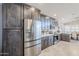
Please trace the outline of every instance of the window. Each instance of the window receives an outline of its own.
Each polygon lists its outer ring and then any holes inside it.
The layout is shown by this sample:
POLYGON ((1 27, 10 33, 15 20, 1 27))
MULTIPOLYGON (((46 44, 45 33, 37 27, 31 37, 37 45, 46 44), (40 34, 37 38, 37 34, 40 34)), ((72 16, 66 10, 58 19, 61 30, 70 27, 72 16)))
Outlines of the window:
MULTIPOLYGON (((79 32, 79 26, 77 25, 73 25, 71 26, 68 25, 64 26, 64 32, 67 33, 75 32, 79 32)), ((62 30, 63 30, 63 29, 62 28, 62 30)))

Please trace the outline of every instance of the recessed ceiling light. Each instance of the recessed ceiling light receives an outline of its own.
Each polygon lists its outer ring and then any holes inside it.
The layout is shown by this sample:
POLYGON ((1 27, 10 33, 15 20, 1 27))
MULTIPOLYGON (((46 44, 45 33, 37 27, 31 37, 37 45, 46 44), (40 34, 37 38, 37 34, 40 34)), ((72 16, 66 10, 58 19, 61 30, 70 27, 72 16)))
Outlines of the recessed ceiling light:
POLYGON ((64 18, 61 19, 64 20, 64 18))
POLYGON ((44 3, 38 3, 38 5, 44 5, 44 3))
POLYGON ((46 19, 49 19, 49 17, 46 17, 46 19))
POLYGON ((75 13, 72 13, 72 15, 75 15, 75 13))
POLYGON ((54 16, 57 16, 55 13, 54 16))
POLYGON ((30 9, 33 11, 35 11, 35 8, 31 7, 30 9))

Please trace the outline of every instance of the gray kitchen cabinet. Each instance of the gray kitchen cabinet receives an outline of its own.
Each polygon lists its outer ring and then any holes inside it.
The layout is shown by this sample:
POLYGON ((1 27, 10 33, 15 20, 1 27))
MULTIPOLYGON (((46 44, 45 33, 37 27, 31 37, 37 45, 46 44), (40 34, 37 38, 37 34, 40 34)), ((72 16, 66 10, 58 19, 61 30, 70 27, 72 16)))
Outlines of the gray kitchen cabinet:
POLYGON ((10 56, 14 55, 12 56, 22 55, 23 51, 22 53, 23 50, 21 49, 23 48, 22 45, 23 47, 22 43, 23 45, 22 38, 21 30, 3 30, 6 31, 2 34, 6 34, 4 36, 5 41, 4 39, 3 49, 4 47, 3 52, 7 54, 5 55, 12 55, 10 56))
POLYGON ((41 48, 42 50, 52 45, 53 45, 53 37, 51 36, 45 36, 47 37, 42 37, 41 40, 41 48))
POLYGON ((46 49, 48 45, 48 41, 47 37, 44 37, 44 45, 46 49))
POLYGON ((49 46, 53 45, 53 36, 49 36, 48 46, 49 44, 49 46))
POLYGON ((3 4, 3 28, 9 28, 22 27, 23 21, 22 23, 23 17, 23 9, 22 11, 23 7, 21 4, 3 4), (6 19, 6 20, 5 21, 5 19, 6 19))
POLYGON ((49 37, 48 44, 50 47, 51 43, 51 37, 49 37))
POLYGON ((48 45, 49 41, 49 36, 47 36, 46 39, 47 46, 45 47, 49 47, 49 43, 48 45))
POLYGON ((71 42, 70 41, 70 35, 68 34, 63 33, 61 34, 60 34, 62 42, 63 41, 71 42))
POLYGON ((44 43, 45 41, 43 36, 41 39, 41 50, 42 50, 46 47, 44 45, 46 44, 44 43))
POLYGON ((2 7, 3 11, 3 21, 2 19, 3 23, 3 38, 2 51, 4 54, 2 55, 6 56, 10 56, 8 55, 14 56, 18 56, 23 55, 23 9, 22 11, 23 7, 21 4, 17 4, 11 3, 13 4, 5 4, 1 5, 4 7, 2 7))
POLYGON ((20 13, 20 6, 16 5, 17 4, 13 4, 9 5, 8 3, 7 8, 7 27, 10 27, 8 28, 13 27, 20 27, 21 26, 20 22, 21 24, 20 13))
POLYGON ((41 41, 42 39, 41 44, 42 42, 41 47, 42 50, 48 47, 48 41, 47 37, 42 37, 41 41))
POLYGON ((41 42, 41 48, 42 50, 46 48, 47 46, 47 41, 46 37, 42 37, 41 42))
MULTIPOLYGON (((3 53, 2 52, 2 3, 0 3, 0 53, 3 53)), ((0 55, 1 55, 2 54, 0 54, 0 55)))

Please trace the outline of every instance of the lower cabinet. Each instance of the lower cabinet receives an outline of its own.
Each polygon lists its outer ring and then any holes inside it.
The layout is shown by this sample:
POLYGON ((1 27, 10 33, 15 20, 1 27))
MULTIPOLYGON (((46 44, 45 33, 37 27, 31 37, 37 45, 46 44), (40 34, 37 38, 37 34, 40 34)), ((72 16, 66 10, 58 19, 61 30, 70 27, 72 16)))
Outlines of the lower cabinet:
POLYGON ((42 37, 41 42, 41 50, 45 49, 45 37, 42 37))
POLYGON ((70 38, 69 34, 63 34, 62 32, 61 36, 61 40, 64 41, 70 42, 70 38))
POLYGON ((45 48, 49 47, 48 46, 48 43, 49 37, 45 37, 45 48))
POLYGON ((19 30, 14 30, 4 29, 3 32, 3 36, 4 34, 3 39, 3 44, 2 48, 3 48, 2 52, 4 53, 3 56, 22 56, 23 54, 23 41, 22 37, 23 39, 22 34, 22 30, 17 29, 19 30))
POLYGON ((49 39, 48 45, 50 46, 53 45, 53 36, 50 36, 49 39))
POLYGON ((42 37, 41 42, 41 48, 42 50, 52 45, 53 45, 53 36, 45 36, 47 37, 42 37))

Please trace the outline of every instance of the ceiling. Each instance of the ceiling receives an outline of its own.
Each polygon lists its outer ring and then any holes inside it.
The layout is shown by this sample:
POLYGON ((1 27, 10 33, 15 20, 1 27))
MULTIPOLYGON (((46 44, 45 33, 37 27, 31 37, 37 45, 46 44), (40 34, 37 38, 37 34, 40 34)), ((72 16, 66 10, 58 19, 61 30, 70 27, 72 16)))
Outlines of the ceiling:
POLYGON ((41 13, 45 14, 49 16, 57 18, 57 20, 61 23, 65 23, 70 22, 74 20, 78 20, 79 18, 78 19, 79 15, 79 3, 28 3, 29 5, 33 5, 32 6, 37 8, 41 10, 41 13))
POLYGON ((74 20, 71 22, 64 23, 64 25, 72 26, 75 25, 79 26, 79 18, 78 20, 74 20))

